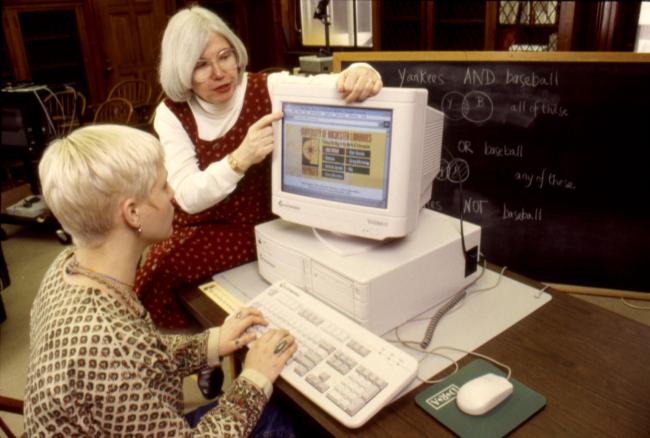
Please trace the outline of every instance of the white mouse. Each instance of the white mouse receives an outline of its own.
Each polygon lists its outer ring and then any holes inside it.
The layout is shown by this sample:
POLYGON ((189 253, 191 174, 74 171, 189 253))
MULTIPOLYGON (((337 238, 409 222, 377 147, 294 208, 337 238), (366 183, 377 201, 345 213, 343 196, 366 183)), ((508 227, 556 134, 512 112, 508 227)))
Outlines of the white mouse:
POLYGON ((456 402, 458 407, 461 411, 470 415, 482 415, 493 409, 511 395, 513 391, 513 385, 507 378, 491 373, 487 373, 471 380, 462 385, 456 396, 456 402))

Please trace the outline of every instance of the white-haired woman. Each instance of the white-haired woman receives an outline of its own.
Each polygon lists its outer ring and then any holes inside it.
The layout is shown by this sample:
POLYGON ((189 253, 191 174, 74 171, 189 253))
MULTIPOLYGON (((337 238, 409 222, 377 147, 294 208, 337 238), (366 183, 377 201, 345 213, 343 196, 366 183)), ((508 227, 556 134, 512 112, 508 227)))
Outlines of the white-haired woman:
POLYGON ((246 50, 241 41, 218 16, 206 9, 196 6, 180 11, 171 18, 163 35, 160 68, 160 80, 167 97, 157 108, 154 127, 165 149, 169 183, 175 191, 176 213, 173 237, 151 248, 145 264, 138 273, 136 290, 157 324, 168 329, 187 326, 192 320, 175 295, 175 290, 182 286, 255 259, 254 225, 272 219, 270 203, 270 159, 266 158, 273 148, 272 122, 282 117, 281 113, 271 113, 269 91, 281 81, 329 83, 340 91, 343 100, 362 100, 379 92, 382 86, 380 75, 367 64, 356 64, 337 75, 319 75, 309 78, 290 76, 286 73, 260 74, 246 72, 248 58, 246 50))
POLYGON ((246 356, 244 370, 218 402, 200 410, 200 415, 183 416, 182 379, 202 367, 218 365, 220 356, 230 353, 252 341, 255 336, 244 333, 250 325, 266 323, 259 311, 247 308, 221 326, 195 335, 163 335, 159 333, 133 291, 137 263, 146 246, 171 236, 174 211, 171 201, 174 193, 167 183, 162 147, 155 137, 136 129, 113 125, 98 125, 78 129, 65 138, 54 141, 46 150, 39 166, 43 194, 48 206, 72 238, 75 246, 66 249, 56 258, 46 274, 32 307, 30 331, 30 351, 25 400, 26 430, 29 436, 127 436, 145 435, 168 436, 245 436, 278 428, 291 432, 290 426, 271 421, 278 414, 265 409, 272 390, 272 383, 296 348, 293 338, 285 331, 271 330, 257 340, 246 356), (290 346, 282 351, 273 352, 284 339, 290 346))

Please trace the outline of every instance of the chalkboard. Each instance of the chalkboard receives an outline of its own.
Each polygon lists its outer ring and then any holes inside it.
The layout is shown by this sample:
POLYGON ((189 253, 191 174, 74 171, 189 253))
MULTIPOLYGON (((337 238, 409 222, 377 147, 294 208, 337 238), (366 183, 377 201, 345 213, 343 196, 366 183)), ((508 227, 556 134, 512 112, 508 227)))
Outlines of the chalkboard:
POLYGON ((349 52, 334 54, 334 66, 337 71, 353 62, 366 61, 380 72, 385 86, 428 88, 429 105, 445 113, 442 169, 435 183, 429 208, 464 219, 482 225, 482 252, 489 261, 541 281, 629 291, 650 292, 650 159, 650 55, 627 53, 549 53, 539 54, 503 52, 349 52))

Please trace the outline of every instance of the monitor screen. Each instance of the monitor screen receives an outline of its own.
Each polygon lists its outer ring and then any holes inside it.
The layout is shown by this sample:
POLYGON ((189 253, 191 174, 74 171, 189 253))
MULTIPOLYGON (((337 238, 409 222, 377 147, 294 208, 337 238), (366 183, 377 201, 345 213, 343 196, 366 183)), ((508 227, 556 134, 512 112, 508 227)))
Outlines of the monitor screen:
POLYGON ((344 107, 314 104, 284 102, 283 107, 284 119, 282 137, 282 189, 289 193, 332 201, 378 208, 386 208, 387 204, 390 166, 392 110, 388 109, 344 107))

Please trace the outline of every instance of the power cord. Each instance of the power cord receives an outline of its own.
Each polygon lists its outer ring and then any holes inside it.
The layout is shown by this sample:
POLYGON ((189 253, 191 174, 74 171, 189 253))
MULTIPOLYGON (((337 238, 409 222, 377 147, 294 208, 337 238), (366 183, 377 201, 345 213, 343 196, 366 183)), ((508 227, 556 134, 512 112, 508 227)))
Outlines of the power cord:
MULTIPOLYGON (((388 339, 389 342, 399 344, 406 348, 421 353, 425 355, 418 361, 421 363, 427 358, 433 356, 437 356, 445 358, 454 364, 455 370, 443 378, 434 380, 420 377, 419 372, 416 378, 420 381, 426 383, 439 383, 455 373, 460 369, 457 361, 449 356, 439 352, 438 350, 450 350, 460 352, 485 359, 506 370, 508 380, 511 374, 511 368, 486 355, 449 346, 437 346, 431 350, 427 350, 422 346, 423 342, 402 339, 400 335, 400 329, 409 324, 427 320, 427 317, 420 318, 416 317, 395 328, 394 331, 396 339, 388 339)), ((507 268, 504 266, 500 271, 497 280, 493 285, 479 289, 469 290, 470 285, 457 294, 444 305, 445 313, 438 311, 431 320, 430 327, 435 317, 436 320, 433 331, 442 317, 457 305, 461 300, 471 294, 480 293, 494 289, 498 287, 507 268), (456 302, 455 298, 460 295, 461 299, 456 302), (443 314, 440 317, 436 318, 439 312, 443 314), (449 304, 454 301, 453 305, 449 304)), ((472 284, 475 284, 485 273, 487 261, 483 256, 482 272, 472 284)))
POLYGON ((420 347, 425 350, 429 345, 433 337, 434 332, 439 322, 446 313, 450 310, 463 299, 466 295, 466 289, 464 289, 454 295, 445 305, 437 311, 431 319, 428 325, 423 339, 420 343, 420 347))
MULTIPOLYGON (((475 284, 484 275, 486 268, 485 258, 484 261, 481 272, 474 281, 457 293, 449 300, 432 316, 425 332, 424 338, 420 343, 420 348, 425 349, 429 346, 436 328, 440 320, 464 298, 466 297, 468 288, 475 284)), ((419 321, 416 319, 412 321, 419 321)), ((497 284, 500 280, 500 277, 497 284)))

